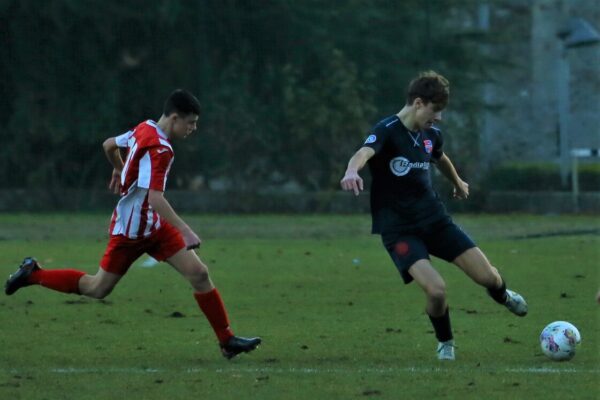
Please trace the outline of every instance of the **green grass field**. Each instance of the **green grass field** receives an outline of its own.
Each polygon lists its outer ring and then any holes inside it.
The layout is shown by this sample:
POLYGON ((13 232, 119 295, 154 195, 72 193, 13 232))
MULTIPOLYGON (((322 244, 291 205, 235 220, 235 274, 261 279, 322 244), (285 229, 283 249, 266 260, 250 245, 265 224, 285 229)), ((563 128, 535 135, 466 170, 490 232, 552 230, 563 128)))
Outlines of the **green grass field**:
MULTIPOLYGON (((108 298, 101 302, 31 286, 0 300, 0 399, 312 399, 598 399, 600 391, 600 306, 594 302, 600 283, 600 217, 516 216, 458 216, 454 219, 472 235, 510 285, 528 299, 530 314, 519 319, 494 302, 455 267, 435 259, 434 263, 446 280, 457 349, 457 361, 441 363, 434 356, 436 341, 424 310, 424 297, 416 285, 405 286, 376 236, 369 235, 369 217, 362 216, 188 216, 188 220, 204 240, 200 253, 211 269, 212 277, 223 296, 236 334, 263 336, 264 344, 255 352, 227 362, 219 353, 212 331, 195 304, 189 285, 166 264, 144 269, 140 259, 108 298), (537 339, 542 328, 553 320, 567 320, 579 327, 583 340, 574 360, 557 363, 543 357, 537 339)), ((14 271, 24 256, 35 255, 48 268, 75 268, 94 273, 105 246, 108 215, 27 215, 0 215, 0 273, 3 277, 14 271)))

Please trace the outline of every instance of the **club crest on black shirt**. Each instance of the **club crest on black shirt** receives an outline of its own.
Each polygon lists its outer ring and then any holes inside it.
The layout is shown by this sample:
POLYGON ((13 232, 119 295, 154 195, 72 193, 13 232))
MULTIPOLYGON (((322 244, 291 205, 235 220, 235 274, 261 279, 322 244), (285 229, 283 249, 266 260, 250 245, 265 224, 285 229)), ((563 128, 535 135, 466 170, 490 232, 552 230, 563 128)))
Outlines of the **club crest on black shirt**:
POLYGON ((417 132, 411 132, 402 123, 398 117, 394 115, 383 119, 375 125, 362 146, 371 147, 376 153, 368 162, 372 178, 370 193, 371 199, 372 233, 385 233, 409 231, 448 217, 445 208, 431 184, 430 163, 435 162, 443 155, 443 138, 440 130, 434 127, 417 132))

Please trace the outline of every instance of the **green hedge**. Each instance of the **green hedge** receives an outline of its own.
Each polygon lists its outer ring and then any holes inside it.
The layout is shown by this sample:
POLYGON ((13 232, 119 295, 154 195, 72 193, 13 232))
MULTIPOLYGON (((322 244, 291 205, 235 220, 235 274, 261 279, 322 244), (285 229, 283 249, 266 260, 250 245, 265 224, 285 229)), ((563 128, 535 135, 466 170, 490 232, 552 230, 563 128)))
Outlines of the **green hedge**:
MULTIPOLYGON (((568 188, 563 188, 561 184, 559 165, 552 163, 506 163, 490 170, 485 180, 485 185, 487 189, 491 191, 498 190, 529 190, 534 191, 557 190, 571 190, 571 178, 569 177, 568 188)), ((579 174, 579 186, 581 191, 600 191, 600 163, 580 163, 578 168, 579 174)))

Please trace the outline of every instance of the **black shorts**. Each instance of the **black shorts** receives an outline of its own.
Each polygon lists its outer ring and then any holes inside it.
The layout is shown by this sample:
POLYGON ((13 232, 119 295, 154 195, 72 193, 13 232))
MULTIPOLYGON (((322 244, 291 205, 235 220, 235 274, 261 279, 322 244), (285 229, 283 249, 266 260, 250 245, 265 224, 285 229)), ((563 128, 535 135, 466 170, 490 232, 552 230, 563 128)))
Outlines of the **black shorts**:
POLYGON ((392 259, 406 284, 410 283, 413 279, 407 270, 417 261, 423 259, 429 259, 430 254, 446 261, 451 262, 467 250, 476 246, 472 239, 459 227, 450 220, 445 221, 402 233, 394 233, 382 234, 382 240, 392 259))

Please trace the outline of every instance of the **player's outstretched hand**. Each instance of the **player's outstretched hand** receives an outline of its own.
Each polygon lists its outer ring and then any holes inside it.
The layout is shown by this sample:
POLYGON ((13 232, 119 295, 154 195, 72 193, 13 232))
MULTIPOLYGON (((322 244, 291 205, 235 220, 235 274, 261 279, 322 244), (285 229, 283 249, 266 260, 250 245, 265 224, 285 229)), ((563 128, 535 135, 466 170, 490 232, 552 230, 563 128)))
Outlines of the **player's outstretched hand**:
POLYGON ((340 182, 341 186, 344 191, 353 191, 356 196, 358 196, 360 192, 364 189, 363 179, 359 176, 357 172, 351 171, 347 171, 345 175, 340 182))
POLYGON ((460 199, 467 199, 469 195, 469 184, 461 180, 454 188, 453 191, 453 198, 460 199))
POLYGON ((121 173, 115 169, 114 169, 112 173, 111 180, 109 184, 109 190, 116 194, 119 194, 121 189, 121 173))

